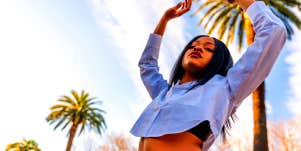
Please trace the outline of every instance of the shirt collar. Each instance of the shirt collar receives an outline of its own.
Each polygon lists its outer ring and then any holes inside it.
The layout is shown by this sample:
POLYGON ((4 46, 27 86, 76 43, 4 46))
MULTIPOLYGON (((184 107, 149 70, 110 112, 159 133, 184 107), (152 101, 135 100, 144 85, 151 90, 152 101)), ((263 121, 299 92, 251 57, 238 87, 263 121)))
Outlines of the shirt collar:
POLYGON ((195 81, 186 82, 181 84, 180 85, 180 81, 179 79, 176 83, 176 84, 173 85, 173 87, 178 88, 189 88, 193 86, 193 85, 197 83, 196 79, 195 81))

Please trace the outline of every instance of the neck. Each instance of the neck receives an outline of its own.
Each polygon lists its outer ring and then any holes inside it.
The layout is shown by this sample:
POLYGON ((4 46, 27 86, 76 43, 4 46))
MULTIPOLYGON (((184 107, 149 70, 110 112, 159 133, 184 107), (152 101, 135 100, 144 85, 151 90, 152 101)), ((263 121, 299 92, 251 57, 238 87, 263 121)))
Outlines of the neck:
POLYGON ((180 84, 188 82, 194 81, 198 79, 197 77, 193 76, 193 74, 188 73, 190 72, 185 72, 180 81, 180 84))

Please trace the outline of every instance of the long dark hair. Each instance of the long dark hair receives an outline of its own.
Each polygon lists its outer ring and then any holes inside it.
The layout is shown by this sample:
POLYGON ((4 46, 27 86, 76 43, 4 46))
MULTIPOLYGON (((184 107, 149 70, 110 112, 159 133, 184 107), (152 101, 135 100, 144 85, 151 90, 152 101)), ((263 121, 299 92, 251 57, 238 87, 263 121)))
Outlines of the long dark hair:
MULTIPOLYGON (((221 41, 215 38, 213 38, 215 42, 215 48, 214 53, 211 60, 206 67, 205 70, 200 73, 200 78, 198 79, 196 84, 191 87, 188 91, 189 91, 199 86, 204 84, 211 79, 214 75, 218 74, 223 76, 227 76, 226 75, 228 71, 233 65, 233 60, 231 56, 230 52, 225 44, 221 41)), ((185 53, 190 47, 194 41, 201 37, 210 37, 206 35, 197 35, 199 36, 194 37, 184 48, 174 66, 170 76, 169 83, 170 88, 172 85, 177 83, 181 79, 185 72, 182 66, 182 61, 185 53)), ((225 142, 226 138, 226 134, 231 127, 231 123, 230 120, 234 121, 236 118, 235 114, 232 114, 229 119, 228 118, 222 128, 221 135, 222 133, 222 138, 225 142)))

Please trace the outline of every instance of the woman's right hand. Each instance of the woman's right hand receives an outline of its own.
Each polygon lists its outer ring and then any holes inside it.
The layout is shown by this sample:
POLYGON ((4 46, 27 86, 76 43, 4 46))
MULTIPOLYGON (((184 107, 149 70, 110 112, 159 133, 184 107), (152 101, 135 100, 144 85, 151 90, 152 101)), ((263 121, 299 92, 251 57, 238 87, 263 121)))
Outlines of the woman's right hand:
POLYGON ((179 2, 176 6, 172 7, 165 11, 164 15, 163 16, 165 19, 170 20, 174 18, 178 17, 184 14, 190 10, 192 4, 192 0, 185 0, 185 2, 179 2))

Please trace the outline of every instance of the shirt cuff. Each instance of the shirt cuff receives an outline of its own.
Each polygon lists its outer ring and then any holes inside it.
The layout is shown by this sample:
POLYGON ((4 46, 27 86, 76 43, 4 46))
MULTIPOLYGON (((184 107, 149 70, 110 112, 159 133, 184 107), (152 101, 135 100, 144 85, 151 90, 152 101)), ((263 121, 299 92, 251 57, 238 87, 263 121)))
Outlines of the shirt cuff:
POLYGON ((161 35, 151 33, 149 36, 148 43, 147 41, 147 46, 158 47, 159 47, 161 43, 162 37, 161 35))
POLYGON ((143 64, 147 62, 148 64, 152 64, 150 63, 154 62, 154 65, 157 65, 157 61, 159 57, 159 52, 160 48, 161 40, 162 39, 160 35, 156 34, 150 34, 145 48, 140 59, 139 64, 143 64))
POLYGON ((247 9, 246 12, 251 19, 253 23, 254 23, 256 16, 257 16, 262 13, 263 13, 268 10, 269 10, 269 9, 263 1, 256 1, 250 5, 247 9))

